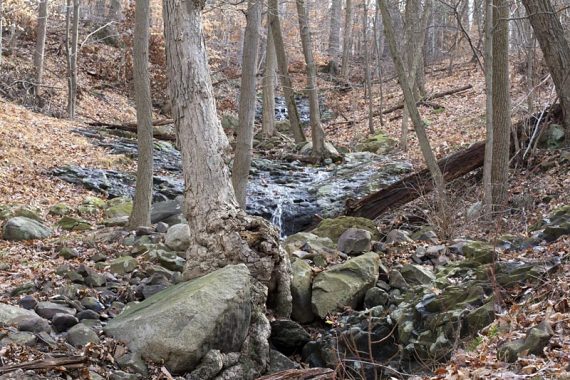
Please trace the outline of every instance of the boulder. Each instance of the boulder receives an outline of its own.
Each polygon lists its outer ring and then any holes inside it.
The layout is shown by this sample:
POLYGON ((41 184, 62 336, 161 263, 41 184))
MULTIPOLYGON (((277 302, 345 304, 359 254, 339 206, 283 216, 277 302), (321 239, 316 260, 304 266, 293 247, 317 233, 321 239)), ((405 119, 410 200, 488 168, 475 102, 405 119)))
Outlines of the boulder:
POLYGON ((30 310, 7 304, 0 303, 0 324, 11 324, 12 321, 16 319, 29 318, 40 318, 36 313, 30 310))
POLYGON ((564 144, 565 134, 564 128, 559 124, 551 124, 546 127, 545 131, 541 135, 539 142, 539 147, 543 148, 552 149, 557 149, 561 148, 564 144))
POLYGON ((68 307, 65 305, 47 301, 39 302, 36 307, 35 310, 38 315, 51 321, 55 315, 59 313, 63 313, 71 315, 76 315, 76 310, 68 307))
POLYGON ((306 343, 310 341, 310 336, 306 330, 302 326, 295 322, 287 319, 279 319, 271 322, 271 332, 270 341, 273 345, 276 348, 281 352, 288 355, 292 354, 295 352, 299 352, 306 343))
POLYGON ((412 242, 412 240, 408 231, 407 231, 395 229, 391 231, 386 235, 386 243, 390 244, 391 243, 397 243, 412 242))
POLYGON ((292 298, 292 311, 291 318, 301 323, 307 323, 312 321, 314 317, 311 304, 312 284, 312 270, 309 264, 302 260, 299 259, 291 264, 292 270, 291 290, 292 298))
POLYGON ((435 279, 435 275, 430 270, 425 267, 418 265, 408 264, 403 266, 400 272, 406 282, 410 285, 427 285, 432 283, 435 279))
POLYGON ((85 347, 89 343, 97 344, 101 341, 98 336, 93 329, 83 323, 79 323, 70 328, 67 334, 66 339, 68 343, 75 347, 85 347))
POLYGON ((467 241, 462 247, 462 253, 466 258, 471 260, 476 263, 481 264, 488 264, 492 263, 496 261, 496 254, 494 248, 490 245, 484 242, 478 241, 467 241))
POLYGON ((338 241, 338 250, 347 254, 360 254, 366 251, 370 251, 371 245, 372 236, 370 232, 366 230, 362 229, 352 228, 348 228, 340 237, 338 241))
POLYGON ((390 152, 395 148, 397 144, 396 140, 389 137, 383 133, 380 133, 368 138, 363 142, 359 143, 356 147, 356 151, 363 152, 369 152, 381 155, 386 154, 390 152))
POLYGON ((318 226, 310 232, 313 234, 322 237, 329 237, 333 242, 338 240, 343 233, 350 228, 364 229, 370 232, 373 240, 379 240, 380 235, 376 226, 372 220, 366 218, 358 217, 343 216, 336 218, 322 220, 318 226))
POLYGON ((182 213, 183 196, 182 198, 181 196, 171 200, 156 203, 152 205, 151 210, 151 222, 154 224, 165 220, 171 217, 176 216, 182 213))
POLYGON ((107 202, 105 210, 105 217, 109 219, 113 219, 121 217, 127 217, 131 214, 133 206, 132 200, 128 198, 115 198, 108 201, 107 202))
POLYGON ((365 254, 351 259, 344 263, 336 265, 318 275, 313 282, 312 295, 312 306, 314 311, 319 317, 324 318, 327 314, 341 309, 345 306, 355 308, 362 303, 364 297, 367 290, 374 286, 378 278, 380 261, 379 257, 376 253, 370 252, 365 254))
POLYGON ((83 231, 91 229, 91 225, 88 221, 81 219, 73 217, 68 216, 64 216, 56 223, 61 229, 71 231, 83 231))
POLYGON ((49 209, 49 214, 54 215, 60 216, 64 216, 69 214, 73 211, 72 210, 68 205, 62 203, 58 203, 53 206, 49 209))
POLYGON ((177 251, 186 251, 190 244, 190 234, 191 234, 189 226, 186 224, 177 224, 170 227, 167 232, 165 238, 165 244, 171 249, 177 251))
POLYGON ((334 249, 335 245, 331 239, 327 237, 321 237, 316 235, 312 233, 304 232, 300 232, 289 236, 285 239, 284 246, 287 252, 291 254, 296 251, 305 248, 309 248, 309 250, 316 253, 325 251, 328 249, 334 249))
POLYGON ((117 274, 122 275, 133 272, 137 267, 139 262, 135 258, 128 256, 123 256, 110 261, 110 272, 117 274))
POLYGON ((372 287, 366 292, 364 300, 364 305, 366 308, 370 308, 378 306, 386 306, 389 300, 389 296, 386 291, 378 287, 372 287))
POLYGON ((115 338, 126 342, 133 352, 140 353, 145 360, 164 363, 169 370, 175 373, 188 372, 195 368, 206 353, 215 348, 224 352, 239 352, 249 329, 252 310, 250 288, 250 272, 244 264, 227 266, 202 277, 170 287, 150 297, 141 303, 128 307, 118 316, 109 322, 104 331, 115 338))
MULTIPOLYGON (((327 156, 328 156, 334 160, 341 158, 341 154, 338 151, 331 143, 327 142, 325 142, 324 148, 326 152, 327 156)), ((310 155, 312 152, 313 144, 309 141, 302 146, 299 151, 299 154, 304 155, 310 155)))
POLYGON ((52 230, 36 220, 25 217, 14 217, 5 222, 3 229, 3 239, 15 241, 28 240, 41 239, 50 237, 52 233, 52 230))

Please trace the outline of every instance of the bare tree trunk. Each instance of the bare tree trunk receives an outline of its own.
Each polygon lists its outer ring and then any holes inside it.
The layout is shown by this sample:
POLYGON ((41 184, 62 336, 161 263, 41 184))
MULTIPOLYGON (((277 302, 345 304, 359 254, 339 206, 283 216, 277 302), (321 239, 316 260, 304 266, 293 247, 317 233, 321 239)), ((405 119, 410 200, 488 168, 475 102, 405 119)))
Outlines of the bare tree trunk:
POLYGON ((245 210, 246 202, 246 191, 251 163, 252 157, 252 147, 256 99, 256 67, 257 49, 259 38, 259 30, 261 22, 261 0, 248 0, 247 21, 244 34, 242 70, 239 104, 239 123, 237 132, 234 164, 232 170, 232 182, 237 200, 241 208, 245 210))
POLYGON ((267 26, 267 33, 266 56, 265 67, 263 81, 263 105, 262 130, 265 138, 272 136, 275 132, 275 82, 276 58, 274 42, 273 36, 271 30, 271 25, 268 21, 267 26))
POLYGON ((68 117, 72 119, 75 118, 77 93, 77 53, 78 45, 79 23, 79 0, 73 0, 73 7, 72 4, 72 0, 67 0, 66 7, 66 42, 68 86, 68 102, 67 106, 68 112, 68 117))
POLYGON ((337 61, 339 53, 340 33, 340 23, 342 7, 342 0, 332 0, 331 9, 330 28, 328 44, 328 53, 330 61, 337 61))
POLYGON ((316 74, 316 67, 313 56, 312 45, 310 33, 304 0, 296 0, 296 6, 298 15, 300 32, 304 56, 306 64, 307 84, 307 88, 309 99, 312 148, 312 156, 320 158, 324 158, 327 154, 325 147, 325 134, 321 125, 319 104, 318 89, 316 74))
POLYGON ((549 0, 521 0, 527 11, 529 19, 544 56, 545 61, 551 74, 563 111, 563 117, 566 131, 565 136, 565 145, 570 148, 570 45, 564 34, 564 30, 558 16, 549 0))
POLYGON ((384 44, 383 31, 380 30, 380 18, 379 11, 378 0, 377 0, 376 5, 375 17, 374 28, 374 34, 375 46, 377 53, 377 73, 379 84, 379 92, 380 102, 379 107, 380 121, 380 125, 384 128, 384 123, 383 110, 384 106, 383 87, 383 80, 382 59, 384 48, 384 44))
POLYGON ((412 88, 405 70, 405 66, 399 53, 398 53, 393 24, 389 14, 389 11, 385 0, 378 0, 384 23, 384 31, 388 42, 400 83, 412 122, 417 135, 421 151, 427 166, 433 179, 440 208, 443 212, 446 204, 445 185, 445 181, 434 154, 431 148, 429 140, 425 130, 424 124, 417 108, 412 88))
POLYGON ((485 60, 484 64, 485 70, 486 96, 486 138, 485 153, 483 175, 483 203, 486 212, 491 211, 493 203, 492 171, 493 153, 493 47, 493 23, 494 15, 493 0, 485 0, 485 14, 484 37, 484 54, 485 60))
POLYGON ((277 63, 280 76, 280 80, 287 106, 288 112, 288 116, 292 133, 296 143, 301 143, 306 141, 306 139, 299 118, 297 107, 295 101, 295 96, 288 70, 288 63, 283 40, 278 7, 278 0, 268 0, 268 10, 271 27, 277 59, 277 63))
POLYGON ((134 63, 133 68, 134 92, 137 115, 137 139, 138 151, 136 185, 132 212, 129 219, 129 228, 135 228, 142 226, 147 226, 151 224, 150 212, 152 200, 153 170, 153 137, 152 110, 149 69, 148 61, 149 57, 149 35, 151 12, 149 0, 137 0, 135 7, 135 21, 133 55, 134 63))
POLYGON ((38 23, 36 33, 37 34, 36 41, 36 46, 34 54, 34 62, 36 78, 35 77, 34 94, 39 95, 40 87, 42 83, 44 60, 45 44, 47 27, 48 11, 48 0, 41 0, 39 4, 38 23))
POLYGON ((344 29, 342 58, 341 65, 341 76, 348 79, 349 71, 349 67, 350 53, 352 41, 352 25, 353 11, 352 0, 346 0, 345 17, 344 29))
POLYGON ((373 135, 375 132, 373 121, 373 104, 372 106, 373 98, 371 81, 370 66, 370 59, 368 43, 368 0, 365 0, 363 10, 363 39, 365 59, 365 78, 367 95, 368 111, 368 123, 369 133, 373 135))
POLYGON ((3 20, 3 0, 0 0, 0 65, 2 65, 3 61, 3 20))
MULTIPOLYGON (((186 255, 187 259, 184 275, 187 279, 198 277, 230 264, 246 263, 254 280, 253 303, 262 309, 267 290, 263 291, 263 287, 269 287, 269 303, 278 315, 287 316, 291 311, 290 278, 290 267, 287 255, 280 246, 277 230, 261 217, 249 217, 239 206, 231 182, 229 170, 226 164, 231 149, 217 115, 206 51, 201 13, 205 4, 205 0, 188 1, 164 0, 163 9, 167 64, 167 75, 172 106, 172 113, 180 143, 185 189, 184 211, 191 231, 191 243, 186 255)), ((268 356, 268 351, 260 352, 264 357, 268 356)), ((257 367, 251 370, 259 371, 257 367)))
POLYGON ((510 148, 511 122, 511 111, 508 55, 509 51, 509 30, 508 26, 509 10, 509 3, 505 0, 495 0, 494 15, 493 19, 495 27, 493 35, 493 70, 492 75, 493 113, 493 146, 491 176, 493 205, 493 210, 499 210, 506 204, 508 187, 509 152, 510 148))

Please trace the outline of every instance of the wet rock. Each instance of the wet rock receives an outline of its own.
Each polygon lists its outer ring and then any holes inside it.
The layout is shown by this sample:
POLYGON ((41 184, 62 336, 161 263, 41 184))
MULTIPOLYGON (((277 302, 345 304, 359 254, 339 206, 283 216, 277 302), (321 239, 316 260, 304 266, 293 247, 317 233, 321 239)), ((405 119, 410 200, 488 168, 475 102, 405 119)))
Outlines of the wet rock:
POLYGON ((31 310, 35 309, 36 306, 38 302, 33 295, 27 295, 23 297, 22 297, 18 303, 19 303, 20 307, 25 308, 23 309, 31 310))
POLYGON ((73 231, 83 231, 91 229, 91 225, 88 221, 81 219, 73 217, 68 216, 64 216, 57 222, 57 226, 64 230, 73 231))
POLYGON ((68 307, 64 305, 47 301, 39 302, 36 307, 35 310, 38 315, 51 321, 56 314, 61 313, 72 315, 76 315, 76 310, 68 307))
POLYGON ((188 224, 178 224, 170 227, 167 232, 165 238, 165 242, 166 246, 175 251, 186 251, 190 244, 191 233, 188 224))
POLYGON ((312 294, 312 306, 314 311, 319 317, 324 318, 328 313, 336 311, 345 306, 355 308, 362 303, 366 291, 373 286, 378 278, 380 259, 376 253, 371 252, 351 259, 345 263, 336 265, 317 275, 313 283, 312 294))
POLYGON ((80 321, 87 319, 98 320, 100 319, 100 314, 92 310, 87 309, 87 310, 80 311, 77 315, 77 319, 80 321))
POLYGON ((173 286, 153 296, 138 304, 129 307, 120 315, 109 322, 105 329, 106 333, 117 339, 126 341, 133 352, 142 354, 145 359, 157 362, 163 360, 167 368, 173 372, 187 372, 195 368, 206 353, 211 349, 218 349, 227 352, 239 352, 249 329, 251 315, 250 276, 248 269, 244 264, 227 266, 205 276, 173 286))
POLYGON ((53 316, 52 321, 52 325, 55 331, 59 333, 66 331, 70 328, 78 324, 79 320, 74 316, 69 314, 63 313, 58 313, 53 316))
POLYGON ((81 347, 85 347, 89 343, 97 344, 101 341, 98 336, 91 328, 87 326, 83 323, 79 323, 72 327, 67 333, 66 339, 68 343, 77 348, 81 347))
POLYGON ((367 251, 370 251, 371 245, 372 236, 370 232, 366 230, 362 229, 350 228, 343 233, 340 237, 338 241, 338 249, 342 252, 349 254, 360 254, 367 251))
POLYGON ((308 342, 310 341, 310 336, 302 326, 293 321, 285 319, 280 319, 271 322, 271 331, 270 342, 276 349, 285 354, 289 355, 295 352, 300 352, 301 348, 308 342))
POLYGON ((291 318, 301 323, 307 323, 312 321, 314 317, 311 304, 312 286, 312 270, 309 264, 302 260, 297 260, 291 264, 292 270, 291 290, 292 298, 292 311, 291 318))
POLYGON ((50 237, 52 233, 52 230, 36 220, 25 217, 13 217, 5 222, 2 231, 4 240, 10 240, 14 241, 29 240, 42 239, 50 237))
POLYGON ((391 231, 386 235, 386 242, 387 244, 412 242, 412 240, 408 231, 400 230, 396 229, 391 231))
POLYGON ((315 229, 310 232, 313 234, 322 237, 326 237, 332 240, 333 242, 338 240, 343 233, 350 228, 354 228, 367 230, 371 235, 373 239, 378 240, 379 238, 379 233, 374 223, 369 219, 357 217, 342 216, 334 219, 324 219, 315 229))

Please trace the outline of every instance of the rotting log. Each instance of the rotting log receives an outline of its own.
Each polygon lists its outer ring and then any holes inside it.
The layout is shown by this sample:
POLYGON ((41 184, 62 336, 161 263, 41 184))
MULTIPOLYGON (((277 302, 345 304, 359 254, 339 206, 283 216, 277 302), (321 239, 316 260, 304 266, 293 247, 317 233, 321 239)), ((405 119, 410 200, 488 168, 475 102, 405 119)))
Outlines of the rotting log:
MULTIPOLYGON (((346 206, 346 215, 363 217, 373 219, 377 217, 386 211, 397 207, 407 203, 415 199, 421 194, 426 194, 433 190, 434 185, 428 169, 425 169, 408 176, 397 182, 379 191, 369 195, 356 201, 352 200, 348 200, 346 206)), ((478 142, 465 149, 439 160, 438 164, 444 176, 445 181, 448 182, 458 178, 482 166, 484 161, 484 152, 485 142, 478 142)))
POLYGON ((310 368, 306 369, 294 369, 286 370, 271 374, 258 378, 258 380, 332 380, 334 377, 334 370, 327 368, 310 368))
MULTIPOLYGON (((137 131, 137 124, 133 122, 131 123, 117 124, 98 122, 92 122, 87 125, 107 128, 105 129, 119 130, 136 133, 137 131)), ((174 133, 171 133, 153 128, 153 137, 159 140, 170 141, 176 141, 176 137, 174 133)), ((153 127, 169 125, 174 123, 172 119, 153 120, 153 127)))

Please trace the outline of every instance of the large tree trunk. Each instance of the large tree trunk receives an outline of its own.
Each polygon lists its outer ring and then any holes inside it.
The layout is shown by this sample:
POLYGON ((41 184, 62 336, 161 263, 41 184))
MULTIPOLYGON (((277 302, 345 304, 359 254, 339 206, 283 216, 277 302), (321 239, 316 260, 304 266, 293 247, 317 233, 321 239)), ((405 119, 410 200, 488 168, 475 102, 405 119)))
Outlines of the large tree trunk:
POLYGON ((348 80, 349 69, 350 51, 352 47, 352 25, 353 11, 352 0, 346 0, 345 17, 344 29, 343 38, 343 46, 341 66, 341 76, 348 80))
POLYGON ((274 41, 271 29, 271 25, 268 21, 267 26, 267 37, 266 52, 265 67, 263 79, 263 104, 262 129, 264 137, 267 138, 274 135, 275 131, 275 81, 276 57, 274 41))
POLYGON ((553 8, 550 0, 521 0, 526 9, 532 26, 553 80, 563 111, 563 118, 566 131, 565 142, 567 147, 570 147, 570 45, 564 34, 564 30, 556 12, 553 8))
POLYGON ((3 34, 3 0, 0 0, 0 65, 2 64, 3 58, 3 38, 2 40, 3 34))
POLYGON ((245 210, 246 202, 246 191, 251 163, 252 157, 252 147, 256 99, 256 67, 257 49, 259 38, 259 30, 261 22, 261 0, 248 0, 247 21, 244 35, 243 52, 242 71, 239 104, 239 123, 237 131, 235 154, 234 163, 232 170, 232 182, 237 200, 241 208, 245 210))
POLYGON ((295 101, 295 95, 291 79, 288 72, 288 63, 283 40, 278 7, 278 0, 268 0, 268 5, 269 21, 271 25, 271 30, 273 35, 281 84, 287 105, 288 112, 288 116, 292 133, 296 143, 301 143, 306 141, 299 118, 297 107, 295 101))
POLYGON ((405 67, 399 54, 397 48, 393 24, 390 18, 389 11, 385 0, 379 0, 380 7, 385 25, 385 33, 395 65, 402 90, 404 94, 404 99, 417 136, 422 154, 434 182, 440 209, 443 211, 446 203, 445 188, 445 181, 434 154, 431 148, 429 140, 422 120, 415 102, 412 86, 405 71, 405 67))
POLYGON ((493 37, 493 21, 494 15, 493 4, 493 0, 485 0, 485 16, 484 37, 485 81, 486 87, 485 91, 486 95, 486 140, 483 176, 483 204, 487 210, 491 209, 493 204, 492 185, 493 139, 493 98, 492 94, 493 82, 493 37))
POLYGON ((68 117, 72 119, 75 118, 77 94, 77 55, 78 45, 79 23, 79 0, 73 0, 73 6, 72 4, 72 0, 67 0, 66 17, 66 42, 67 66, 68 100, 67 105, 68 117))
POLYGON ((312 156, 320 158, 324 158, 327 154, 325 147, 325 134, 321 125, 318 92, 318 88, 316 74, 316 67, 313 56, 312 46, 310 33, 304 0, 296 0, 296 4, 299 22, 300 32, 304 56, 306 64, 307 84, 307 90, 309 97, 310 116, 312 147, 312 156))
POLYGON ((493 126, 493 145, 491 174, 492 190, 492 201, 493 209, 499 210, 506 204, 508 187, 509 152, 511 131, 511 109, 508 52, 509 54, 509 30, 508 26, 509 4, 506 0, 495 0, 493 21, 495 26, 493 34, 493 57, 492 88, 493 102, 492 106, 493 126))
POLYGON ((373 100, 371 80, 370 67, 370 59, 368 39, 368 9, 367 0, 365 0, 363 10, 363 31, 364 39, 365 69, 365 82, 367 98, 368 108, 368 124, 369 132, 372 136, 375 132, 373 121, 373 100))
POLYGON ((342 7, 342 0, 332 0, 331 7, 330 27, 328 45, 328 53, 330 61, 335 61, 338 59, 339 51, 340 35, 340 31, 341 23, 340 23, 342 7))
POLYGON ((152 200, 153 170, 153 134, 152 109, 148 61, 149 55, 149 34, 151 13, 149 0, 137 0, 135 10, 135 21, 134 36, 133 59, 134 94, 137 114, 137 139, 138 151, 136 185, 132 212, 129 219, 129 227, 147 226, 151 224, 150 211, 152 200))
POLYGON ((189 279, 201 276, 229 264, 246 263, 256 284, 254 305, 265 303, 266 295, 261 289, 267 286, 275 312, 279 315, 287 315, 291 313, 290 272, 288 257, 280 245, 277 230, 262 218, 248 216, 239 206, 232 186, 227 162, 231 148, 217 116, 206 52, 201 13, 206 1, 192 1, 166 0, 163 7, 167 64, 167 74, 173 115, 180 145, 185 186, 184 214, 187 218, 191 233, 190 246, 186 254, 187 260, 184 273, 185 278, 189 279))
POLYGON ((48 0, 41 0, 39 5, 38 16, 38 22, 36 32, 36 46, 34 54, 35 78, 34 91, 36 95, 39 95, 40 87, 42 83, 44 64, 44 58, 46 34, 47 29, 48 9, 48 0))

